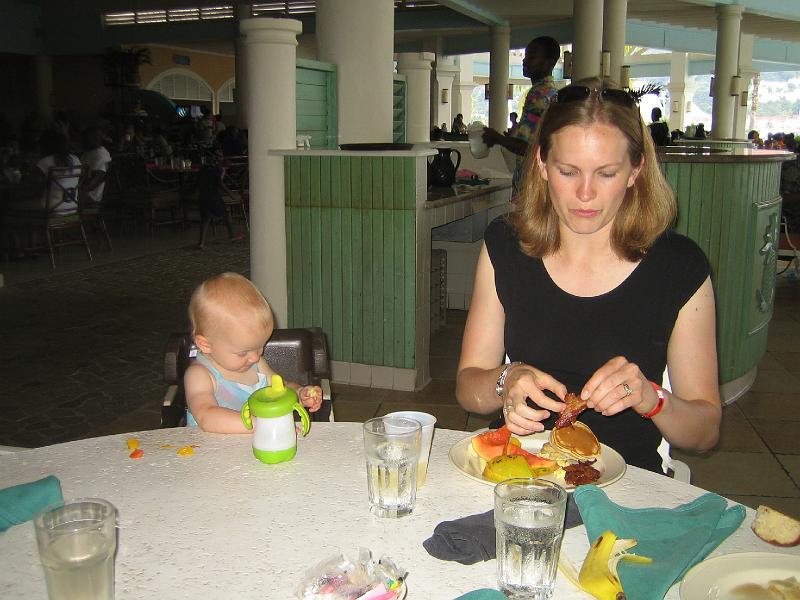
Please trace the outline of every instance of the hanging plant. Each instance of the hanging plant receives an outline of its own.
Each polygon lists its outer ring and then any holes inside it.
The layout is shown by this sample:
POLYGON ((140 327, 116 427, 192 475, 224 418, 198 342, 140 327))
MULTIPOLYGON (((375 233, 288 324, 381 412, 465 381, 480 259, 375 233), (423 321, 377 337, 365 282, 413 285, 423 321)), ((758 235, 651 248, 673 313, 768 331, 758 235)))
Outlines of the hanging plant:
POLYGON ((651 94, 658 96, 667 89, 665 85, 651 82, 646 84, 639 88, 625 88, 634 99, 638 104, 644 96, 651 94))
POLYGON ((114 87, 123 86, 134 86, 140 84, 139 71, 139 66, 143 64, 152 64, 150 48, 133 46, 126 48, 110 48, 106 50, 103 59, 105 73, 106 85, 114 87))

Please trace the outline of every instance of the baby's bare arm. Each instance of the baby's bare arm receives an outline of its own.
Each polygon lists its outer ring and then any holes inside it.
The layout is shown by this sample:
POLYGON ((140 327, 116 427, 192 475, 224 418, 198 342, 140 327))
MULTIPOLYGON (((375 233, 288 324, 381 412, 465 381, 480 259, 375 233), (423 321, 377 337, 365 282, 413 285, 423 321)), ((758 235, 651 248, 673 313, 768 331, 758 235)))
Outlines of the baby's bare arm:
POLYGON ((204 366, 195 363, 189 366, 184 377, 184 386, 187 405, 198 425, 203 431, 219 433, 250 433, 251 431, 245 428, 239 413, 233 410, 219 406, 214 395, 214 381, 212 375, 204 366))
MULTIPOLYGON (((302 405, 310 410, 310 412, 316 412, 320 408, 322 400, 322 389, 318 386, 301 386, 300 384, 284 379, 284 386, 293 389, 298 393, 298 397, 302 405)), ((259 360, 259 369, 262 373, 266 374, 269 381, 271 382, 272 376, 276 374, 263 357, 259 360)))

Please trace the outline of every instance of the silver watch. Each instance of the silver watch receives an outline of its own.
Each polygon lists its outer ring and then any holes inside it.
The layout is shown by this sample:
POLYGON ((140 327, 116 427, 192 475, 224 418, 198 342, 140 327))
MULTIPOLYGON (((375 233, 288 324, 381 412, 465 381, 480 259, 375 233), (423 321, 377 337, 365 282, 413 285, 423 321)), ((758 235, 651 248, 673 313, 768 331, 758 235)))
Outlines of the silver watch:
POLYGON ((504 396, 505 381, 511 369, 515 366, 523 364, 521 361, 517 361, 506 364, 499 377, 497 381, 495 390, 497 395, 501 398, 504 396))

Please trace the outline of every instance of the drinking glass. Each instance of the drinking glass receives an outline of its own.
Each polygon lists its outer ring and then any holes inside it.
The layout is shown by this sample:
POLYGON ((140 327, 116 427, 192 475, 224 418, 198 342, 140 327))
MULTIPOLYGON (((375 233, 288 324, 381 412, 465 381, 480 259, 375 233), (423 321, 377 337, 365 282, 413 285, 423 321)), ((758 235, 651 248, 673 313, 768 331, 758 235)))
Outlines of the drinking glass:
POLYGON ((399 417, 411 419, 418 421, 421 426, 421 434, 420 451, 416 487, 421 488, 425 482, 435 424, 437 420, 435 416, 428 413, 417 411, 397 411, 386 415, 392 417, 399 417))
POLYGON ((413 510, 416 498, 416 482, 420 449, 421 426, 418 421, 402 417, 386 416, 368 420, 363 427, 370 511, 378 517, 400 517, 410 514, 413 510))
POLYGON ((566 490, 557 484, 545 480, 533 478, 515 478, 498 483, 494 489, 495 502, 494 515, 496 534, 498 584, 501 591, 510 599, 549 600, 553 593, 560 549, 563 533, 567 494, 566 490))
POLYGON ((117 509, 108 501, 95 498, 82 498, 56 503, 46 508, 34 517, 34 525, 41 562, 43 567, 50 600, 114 600, 114 557, 117 546, 117 509))

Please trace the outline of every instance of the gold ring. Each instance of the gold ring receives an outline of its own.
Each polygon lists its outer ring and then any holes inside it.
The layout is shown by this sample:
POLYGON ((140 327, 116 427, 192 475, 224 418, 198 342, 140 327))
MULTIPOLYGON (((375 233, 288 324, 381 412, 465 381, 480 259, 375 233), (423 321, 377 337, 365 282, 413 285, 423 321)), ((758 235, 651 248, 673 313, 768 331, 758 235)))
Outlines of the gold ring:
POLYGON ((623 398, 629 396, 633 393, 633 389, 631 387, 627 382, 624 382, 621 384, 623 388, 625 393, 623 397, 623 398))

